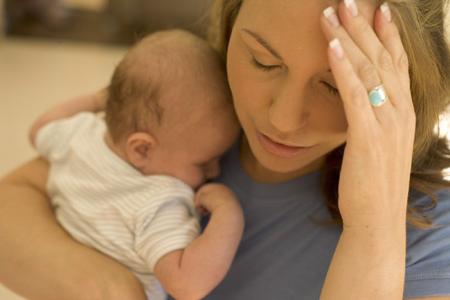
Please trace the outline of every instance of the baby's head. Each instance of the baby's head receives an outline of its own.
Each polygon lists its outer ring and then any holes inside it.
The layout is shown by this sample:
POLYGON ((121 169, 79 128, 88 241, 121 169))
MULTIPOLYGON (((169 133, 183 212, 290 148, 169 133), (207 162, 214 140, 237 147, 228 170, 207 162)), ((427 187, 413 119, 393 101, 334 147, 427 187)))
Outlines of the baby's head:
POLYGON ((179 30, 172 30, 155 33, 145 38, 130 50, 116 68, 111 81, 106 109, 106 120, 110 142, 116 152, 137 169, 146 175, 160 174, 178 177, 195 189, 206 180, 219 175, 219 157, 231 146, 238 136, 239 128, 234 112, 223 63, 217 53, 203 40, 187 32, 179 30))

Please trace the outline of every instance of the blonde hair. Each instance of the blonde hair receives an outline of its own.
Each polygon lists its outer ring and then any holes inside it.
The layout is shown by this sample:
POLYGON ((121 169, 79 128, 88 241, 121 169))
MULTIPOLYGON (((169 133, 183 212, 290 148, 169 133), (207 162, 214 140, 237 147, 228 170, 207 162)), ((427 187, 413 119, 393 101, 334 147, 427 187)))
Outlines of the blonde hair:
MULTIPOLYGON (((436 206, 438 200, 434 192, 450 188, 450 182, 445 180, 443 170, 450 167, 450 150, 447 137, 441 137, 439 132, 434 132, 440 118, 447 110, 450 100, 450 52, 445 33, 445 12, 448 4, 448 0, 422 0, 418 1, 404 0, 386 0, 392 11, 394 20, 401 33, 401 38, 408 56, 410 66, 411 88, 416 116, 416 131, 414 144, 412 169, 410 177, 410 188, 429 196, 431 200, 427 205, 419 207, 410 202, 408 206, 408 222, 416 227, 423 228, 431 227, 431 220, 423 213, 436 206)), ((244 0, 215 0, 210 14, 211 20, 208 38, 212 46, 221 53, 223 59, 226 59, 227 48, 233 26, 242 4, 244 0)), ((334 220, 342 224, 342 220, 338 207, 338 185, 345 144, 329 153, 326 158, 326 163, 322 171, 322 189, 325 196, 327 206, 334 220)), ((410 193, 409 200, 414 199, 410 193)))

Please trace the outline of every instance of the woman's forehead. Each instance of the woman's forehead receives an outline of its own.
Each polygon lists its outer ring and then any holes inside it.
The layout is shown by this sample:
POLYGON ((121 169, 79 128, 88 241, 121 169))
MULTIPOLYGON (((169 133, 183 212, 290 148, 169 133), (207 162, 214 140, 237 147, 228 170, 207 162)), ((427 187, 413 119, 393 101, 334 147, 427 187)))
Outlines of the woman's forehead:
MULTIPOLYGON (((324 9, 332 4, 336 9, 340 1, 334 0, 245 0, 241 8, 236 24, 238 30, 246 29, 256 32, 272 46, 284 47, 288 46, 291 49, 301 49, 311 45, 315 48, 320 45, 325 52, 326 46, 326 40, 321 28, 320 21, 320 17, 324 9)), ((369 23, 373 25, 373 16, 375 9, 374 0, 361 0, 357 1, 361 14, 365 16, 369 23)))
MULTIPOLYGON (((240 12, 234 29, 244 38, 250 32, 259 39, 259 43, 267 45, 278 54, 284 64, 288 65, 290 70, 303 76, 320 72, 326 72, 329 68, 327 57, 327 40, 321 28, 320 17, 324 9, 332 4, 336 9, 339 1, 326 0, 245 0, 240 12)), ((369 5, 374 0, 361 0, 356 2, 358 3, 361 13, 371 20, 368 21, 373 23, 373 16, 374 8, 373 4, 369 5)))
MULTIPOLYGON (((337 8, 339 4, 343 0, 263 0, 244 0, 241 10, 248 13, 247 17, 258 19, 265 19, 268 21, 276 22, 289 20, 290 21, 295 20, 295 23, 318 21, 319 16, 326 7, 331 6, 337 8)), ((359 9, 364 16, 372 23, 377 0, 356 0, 359 9)))
POLYGON ((320 21, 320 15, 322 10, 328 5, 322 0, 245 0, 234 28, 244 35, 247 30, 257 35, 272 48, 283 58, 283 62, 288 64, 297 60, 296 56, 306 54, 310 60, 309 62, 315 64, 324 60, 327 45, 325 37, 321 30, 320 21))

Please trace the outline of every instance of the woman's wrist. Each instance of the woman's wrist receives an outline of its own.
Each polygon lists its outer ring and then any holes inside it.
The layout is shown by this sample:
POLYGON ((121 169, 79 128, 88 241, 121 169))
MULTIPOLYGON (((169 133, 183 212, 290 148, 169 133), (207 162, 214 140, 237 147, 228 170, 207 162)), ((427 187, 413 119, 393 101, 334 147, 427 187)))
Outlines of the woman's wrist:
POLYGON ((405 262, 406 250, 406 235, 405 231, 398 228, 374 228, 348 228, 343 230, 335 251, 322 291, 321 300, 360 299, 402 299, 404 283, 405 262), (357 286, 353 282, 358 282, 357 286))
POLYGON ((344 231, 354 234, 360 234, 365 235, 369 234, 374 237, 376 236, 387 237, 392 235, 397 236, 401 236, 406 233, 407 201, 406 197, 401 196, 388 200, 379 200, 377 205, 376 199, 363 200, 372 202, 368 207, 362 206, 353 208, 355 213, 350 214, 342 213, 343 224, 343 231, 344 231), (391 203, 387 206, 382 206, 381 203, 391 203))
POLYGON ((344 228, 341 235, 341 240, 356 247, 362 251, 366 251, 367 254, 371 253, 371 257, 376 257, 372 256, 378 254, 381 256, 386 257, 386 255, 404 255, 406 250, 406 225, 402 227, 370 228, 344 228))

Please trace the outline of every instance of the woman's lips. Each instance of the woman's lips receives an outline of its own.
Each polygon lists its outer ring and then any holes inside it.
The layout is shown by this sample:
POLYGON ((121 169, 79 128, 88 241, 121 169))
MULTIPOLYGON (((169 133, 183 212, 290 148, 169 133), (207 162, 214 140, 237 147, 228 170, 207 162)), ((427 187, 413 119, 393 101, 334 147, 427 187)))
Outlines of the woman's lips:
POLYGON ((304 147, 290 146, 276 142, 271 139, 265 135, 259 132, 258 131, 257 136, 259 141, 265 150, 270 153, 277 156, 284 158, 291 158, 297 155, 307 152, 311 147, 304 147))

